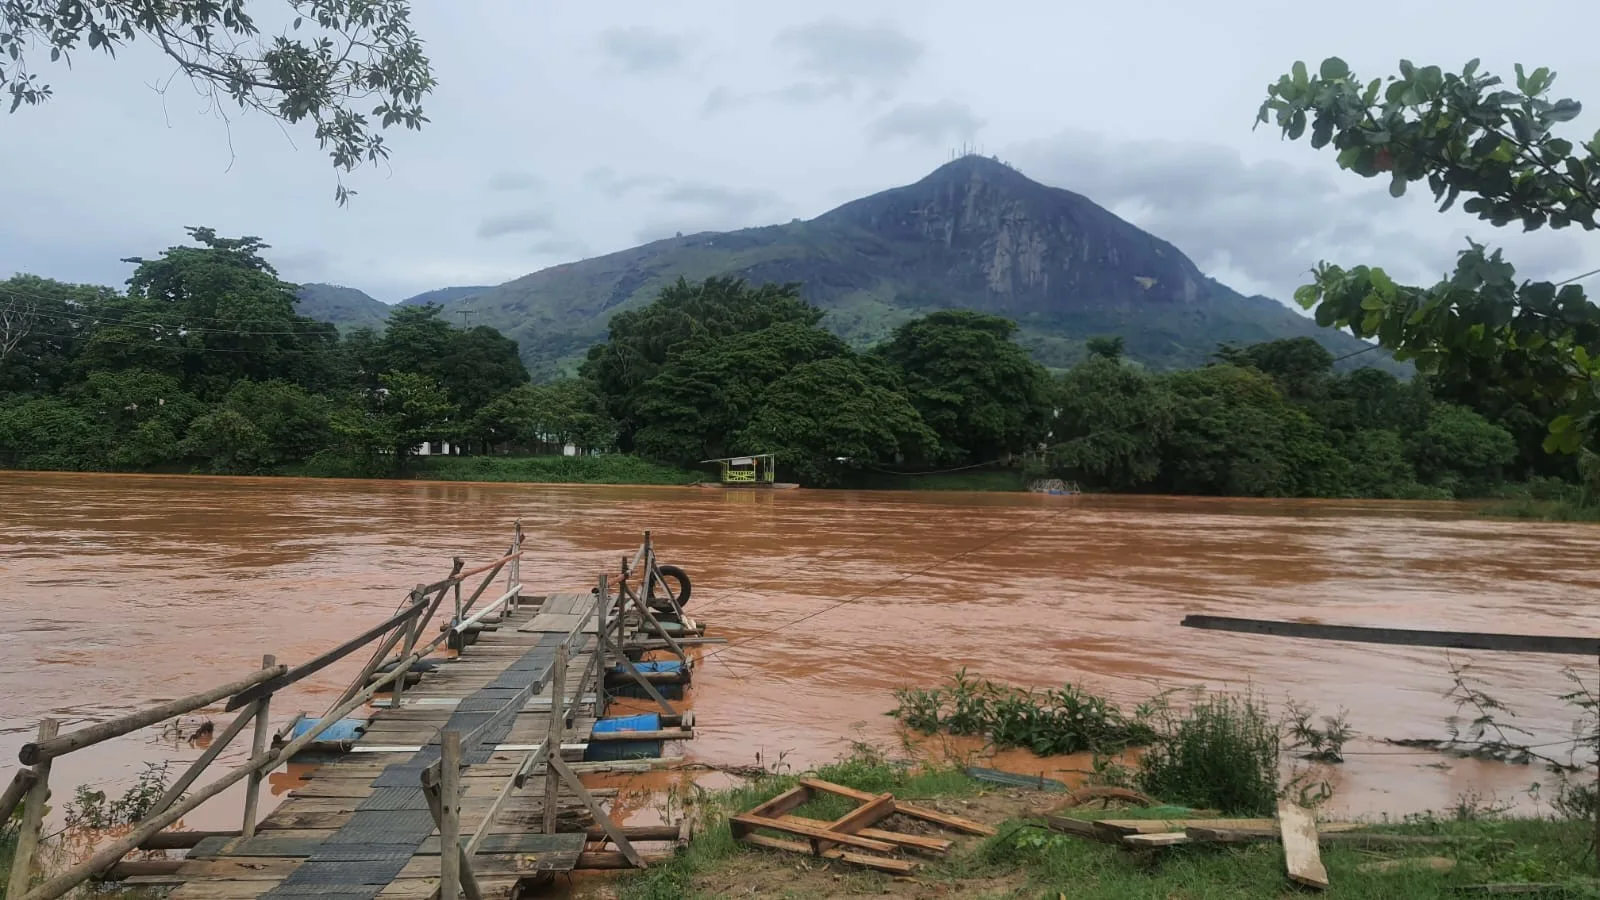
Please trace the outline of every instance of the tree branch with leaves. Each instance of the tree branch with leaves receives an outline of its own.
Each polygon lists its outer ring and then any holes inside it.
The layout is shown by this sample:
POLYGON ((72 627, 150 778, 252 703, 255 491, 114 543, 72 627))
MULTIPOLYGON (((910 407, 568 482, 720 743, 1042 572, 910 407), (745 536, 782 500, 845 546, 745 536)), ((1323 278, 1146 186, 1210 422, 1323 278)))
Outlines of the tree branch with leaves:
MULTIPOLYGON (((1402 197, 1410 184, 1425 180, 1443 212, 1465 196, 1460 208, 1497 227, 1520 221, 1525 230, 1600 227, 1600 134, 1581 145, 1555 134, 1556 128, 1575 119, 1582 110, 1577 100, 1548 97, 1556 75, 1543 67, 1529 73, 1517 65, 1515 91, 1471 61, 1458 74, 1402 60, 1398 75, 1363 82, 1339 58, 1328 58, 1314 76, 1301 61, 1269 88, 1257 122, 1276 124, 1290 141, 1309 135, 1312 147, 1335 149, 1340 167, 1368 178, 1388 177, 1391 196, 1402 197)), ((1415 362, 1419 370, 1456 383, 1492 383, 1529 402, 1560 411, 1551 420, 1546 450, 1572 453, 1592 443, 1600 410, 1600 312, 1576 283, 1521 280, 1501 252, 1470 240, 1454 271, 1430 288, 1399 285, 1380 268, 1319 263, 1296 297, 1325 326, 1345 327, 1415 362)))
MULTIPOLYGON (((293 125, 310 119, 319 144, 342 172, 389 157, 382 131, 396 125, 417 131, 427 120, 420 105, 436 84, 420 40, 409 22, 409 0, 285 0, 290 22, 279 34, 267 35, 256 23, 245 0, 0 0, 0 88, 10 94, 10 112, 48 101, 54 89, 29 67, 35 53, 48 50, 50 62, 71 62, 71 55, 81 48, 112 54, 142 37, 152 41, 203 94, 215 102, 225 98, 293 125)), ((343 205, 354 193, 339 182, 335 198, 343 205)))

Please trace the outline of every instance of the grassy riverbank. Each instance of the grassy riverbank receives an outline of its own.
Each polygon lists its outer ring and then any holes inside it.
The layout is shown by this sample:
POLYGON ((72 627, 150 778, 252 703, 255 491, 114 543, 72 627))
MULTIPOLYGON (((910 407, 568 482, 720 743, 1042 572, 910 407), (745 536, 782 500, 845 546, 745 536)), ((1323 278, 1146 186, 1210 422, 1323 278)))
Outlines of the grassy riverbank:
POLYGON ((399 474, 389 470, 375 471, 359 460, 333 454, 320 454, 300 466, 284 471, 285 475, 308 477, 397 479, 515 483, 639 485, 688 485, 711 477, 704 473, 681 469, 622 454, 574 457, 556 456, 434 456, 413 458, 399 474))
MULTIPOLYGON (((1238 846, 1194 845, 1145 854, 1046 830, 1043 816, 1063 795, 1000 788, 979 782, 952 768, 918 768, 894 763, 862 747, 852 757, 817 771, 818 777, 871 793, 884 791, 996 827, 994 838, 962 838, 948 856, 925 858, 913 878, 897 878, 846 864, 751 848, 732 840, 725 818, 791 788, 794 776, 771 776, 735 790, 701 798, 702 829, 686 850, 669 862, 623 878, 617 886, 622 900, 650 900, 748 895, 806 898, 872 894, 905 897, 1029 898, 1067 896, 1079 900, 1143 900, 1147 898, 1279 898, 1292 890, 1285 876, 1282 846, 1275 842, 1238 846)), ((1477 818, 1470 809, 1455 817, 1420 816, 1374 826, 1375 832, 1456 839, 1460 842, 1383 853, 1331 844, 1321 852, 1332 883, 1325 896, 1350 900, 1459 897, 1464 886, 1492 883, 1558 883, 1572 886, 1547 896, 1597 897, 1591 823, 1582 820, 1477 818), (1385 872, 1373 862, 1438 856, 1454 861, 1450 872, 1399 863, 1385 872)), ((843 813, 845 807, 818 801, 794 814, 827 820, 843 813)), ((1076 818, 1137 818, 1158 815, 1134 809, 1113 813, 1065 812, 1076 818)))

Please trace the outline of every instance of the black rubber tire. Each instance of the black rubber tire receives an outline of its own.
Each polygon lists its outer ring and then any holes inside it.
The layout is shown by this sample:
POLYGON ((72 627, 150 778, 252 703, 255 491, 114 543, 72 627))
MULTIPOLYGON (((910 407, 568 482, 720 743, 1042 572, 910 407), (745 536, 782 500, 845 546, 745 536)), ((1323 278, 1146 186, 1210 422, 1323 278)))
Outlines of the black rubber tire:
POLYGON ((665 579, 671 578, 677 582, 676 586, 672 591, 680 607, 686 607, 690 598, 692 587, 690 579, 686 572, 678 567, 670 565, 662 565, 657 568, 658 573, 665 579))

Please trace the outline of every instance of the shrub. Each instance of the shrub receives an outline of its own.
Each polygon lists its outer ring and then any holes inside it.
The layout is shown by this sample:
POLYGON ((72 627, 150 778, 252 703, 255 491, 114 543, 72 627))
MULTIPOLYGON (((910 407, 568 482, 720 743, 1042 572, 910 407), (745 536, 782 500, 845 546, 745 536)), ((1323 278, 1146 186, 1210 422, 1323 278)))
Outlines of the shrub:
POLYGON ((1167 706, 1156 712, 1156 738, 1140 759, 1136 780, 1141 791, 1166 801, 1201 808, 1214 808, 1225 814, 1270 814, 1276 807, 1280 742, 1279 725, 1253 696, 1218 695, 1198 699, 1181 714, 1167 706))
POLYGON ((899 707, 890 713, 923 734, 944 731, 954 735, 984 736, 1001 748, 1026 747, 1040 756, 1090 751, 1111 752, 1148 743, 1155 735, 1154 729, 1138 716, 1128 717, 1112 702, 1072 684, 1053 690, 1036 691, 1016 688, 968 675, 964 668, 949 679, 948 687, 931 689, 909 688, 896 691, 899 707))

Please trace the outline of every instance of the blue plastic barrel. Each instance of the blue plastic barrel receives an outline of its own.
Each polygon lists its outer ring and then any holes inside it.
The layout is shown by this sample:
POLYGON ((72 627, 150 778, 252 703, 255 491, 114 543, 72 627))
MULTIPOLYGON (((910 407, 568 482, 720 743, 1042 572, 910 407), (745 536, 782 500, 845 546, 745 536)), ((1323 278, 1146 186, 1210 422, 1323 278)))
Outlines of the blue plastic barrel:
MULTIPOLYGON (((589 742, 584 757, 585 761, 613 761, 659 757, 662 753, 663 741, 641 741, 589 742)), ((602 719, 596 722, 592 730, 596 733, 613 733, 635 731, 657 731, 661 729, 660 719, 657 714, 650 713, 602 719)))
MULTIPOLYGON (((337 721, 321 733, 316 740, 326 742, 353 741, 363 733, 368 723, 366 719, 346 718, 337 721)), ((301 737, 311 730, 320 720, 302 714, 293 724, 290 737, 291 740, 301 737)))

